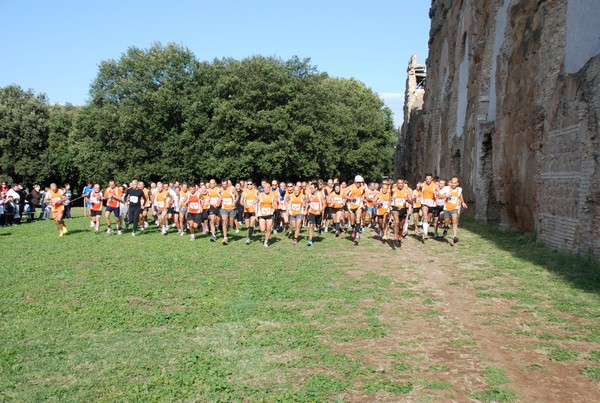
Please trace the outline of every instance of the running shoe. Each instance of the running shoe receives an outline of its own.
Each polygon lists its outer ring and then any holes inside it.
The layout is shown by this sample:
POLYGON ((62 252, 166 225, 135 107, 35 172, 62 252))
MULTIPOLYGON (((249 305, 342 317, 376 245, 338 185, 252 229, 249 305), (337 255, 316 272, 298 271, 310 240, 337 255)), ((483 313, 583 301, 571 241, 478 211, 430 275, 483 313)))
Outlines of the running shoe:
POLYGON ((309 239, 307 243, 307 246, 312 246, 313 245, 313 241, 309 239))
POLYGON ((228 239, 225 237, 222 242, 223 245, 228 245, 228 239))
POLYGON ((216 238, 215 235, 211 235, 210 240, 212 242, 216 242, 216 238))

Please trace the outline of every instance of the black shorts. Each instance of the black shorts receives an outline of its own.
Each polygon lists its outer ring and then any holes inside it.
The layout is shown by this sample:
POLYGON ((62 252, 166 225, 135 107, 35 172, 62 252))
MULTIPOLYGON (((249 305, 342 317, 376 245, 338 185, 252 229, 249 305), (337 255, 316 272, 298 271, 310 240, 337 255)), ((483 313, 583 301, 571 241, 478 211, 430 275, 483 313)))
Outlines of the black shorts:
POLYGON ((437 206, 433 209, 433 213, 434 217, 439 217, 441 213, 442 214, 444 210, 444 206, 437 206))
POLYGON ((262 220, 272 220, 274 216, 272 215, 268 215, 266 216, 260 216, 259 219, 262 220))
POLYGON ((253 212, 244 212, 244 219, 250 219, 250 218, 255 216, 255 213, 253 212))
POLYGON ((310 213, 308 214, 307 223, 309 224, 321 225, 321 220, 322 216, 320 214, 318 215, 312 214, 314 213, 310 213))
POLYGON ((174 209, 173 207, 169 207, 168 209, 167 207, 167 214, 172 214, 174 213, 174 209))
POLYGON ((120 213, 120 211, 119 207, 113 207, 108 206, 106 207, 106 211, 107 213, 114 212, 112 213, 116 216, 114 217, 119 217, 120 213))
POLYGON ((343 208, 344 211, 348 211, 348 205, 344 205, 343 208))
POLYGON ((343 211, 343 208, 337 208, 331 207, 329 208, 330 214, 331 216, 336 215, 338 212, 343 211))
POLYGON ((209 212, 208 210, 204 209, 202 213, 201 214, 201 220, 204 221, 208 220, 209 212))
POLYGON ((192 221, 197 224, 201 223, 202 219, 202 213, 190 213, 188 212, 187 216, 187 220, 190 221, 192 221))
POLYGON ((408 209, 406 208, 391 207, 393 212, 398 212, 399 214, 399 218, 402 220, 406 218, 407 216, 408 209))
POLYGON ((91 209, 90 214, 91 217, 100 216, 102 215, 102 210, 92 210, 91 209))
POLYGON ((331 219, 332 215, 332 211, 331 213, 332 208, 330 207, 325 207, 324 214, 324 219, 329 220, 327 219, 331 219))
POLYGON ((209 215, 215 215, 219 216, 220 214, 220 207, 210 206, 208 212, 209 215))

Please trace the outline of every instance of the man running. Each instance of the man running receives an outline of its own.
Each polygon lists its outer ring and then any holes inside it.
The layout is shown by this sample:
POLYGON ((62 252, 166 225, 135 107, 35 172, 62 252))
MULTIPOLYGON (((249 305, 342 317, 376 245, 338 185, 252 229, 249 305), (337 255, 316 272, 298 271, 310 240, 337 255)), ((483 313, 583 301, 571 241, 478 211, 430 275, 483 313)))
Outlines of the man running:
POLYGON ((432 218, 436 203, 435 202, 435 193, 437 193, 436 186, 433 181, 433 177, 431 173, 427 173, 423 185, 423 190, 422 217, 422 224, 423 230, 422 239, 423 243, 428 237, 428 231, 431 219, 432 218))
POLYGON ((415 233, 419 234, 419 219, 422 214, 423 197, 422 196, 422 183, 418 182, 414 191, 413 192, 413 228, 415 233))
POLYGON ((322 216, 322 212, 324 207, 324 202, 322 194, 317 188, 314 182, 311 182, 309 186, 308 207, 309 205, 307 222, 308 224, 308 239, 307 246, 313 246, 313 235, 315 226, 320 229, 322 216))
POLYGON ((105 190, 104 195, 104 199, 106 199, 106 205, 105 216, 107 227, 107 233, 110 234, 113 232, 111 225, 110 213, 113 213, 117 223, 117 227, 118 235, 122 235, 121 221, 120 216, 119 204, 123 199, 123 193, 121 188, 116 185, 114 180, 110 180, 109 185, 105 190))
POLYGON ((392 213, 394 221, 394 231, 395 243, 397 247, 401 247, 402 237, 402 230, 404 226, 404 222, 407 217, 408 205, 412 203, 412 193, 408 187, 403 185, 405 180, 399 179, 396 184, 396 188, 392 193, 391 199, 392 213))
POLYGON ((228 244, 228 227, 235 227, 235 218, 236 214, 235 207, 235 201, 238 195, 235 189, 230 184, 229 180, 226 179, 221 181, 221 207, 220 211, 222 230, 224 238, 222 242, 224 246, 228 244))
POLYGON ((344 212, 343 208, 345 203, 345 200, 341 192, 341 187, 339 183, 334 184, 332 190, 328 195, 327 202, 329 206, 329 212, 333 221, 333 225, 335 230, 335 236, 338 237, 342 231, 342 225, 344 218, 344 212))
POLYGON ((209 216, 210 230, 211 234, 210 241, 215 243, 216 239, 216 222, 219 215, 222 201, 221 196, 221 190, 217 187, 217 183, 215 179, 211 179, 209 182, 208 194, 210 198, 209 216))
POLYGON ((443 220, 444 211, 444 207, 446 203, 446 197, 439 194, 439 190, 440 190, 446 186, 446 180, 441 178, 436 182, 436 188, 438 192, 436 195, 436 206, 434 210, 433 216, 434 222, 434 238, 438 238, 438 227, 441 217, 443 220))
POLYGON ((458 235, 459 212, 461 207, 466 209, 467 205, 464 200, 462 192, 462 188, 458 187, 459 183, 458 177, 453 177, 451 180, 449 185, 441 189, 440 194, 446 197, 446 202, 444 208, 444 230, 443 235, 446 236, 449 228, 450 221, 452 221, 453 229, 453 243, 458 243, 458 235))
POLYGON ((357 175, 354 180, 354 184, 350 185, 344 195, 348 202, 349 221, 353 229, 352 232, 352 237, 356 246, 359 242, 361 229, 361 222, 365 201, 365 191, 364 180, 361 175, 357 175))
POLYGON ((50 190, 46 194, 45 199, 46 204, 51 205, 52 212, 52 216, 59 232, 59 236, 61 237, 68 232, 68 230, 64 222, 63 215, 64 217, 64 204, 67 200, 67 198, 54 182, 50 186, 50 190))
POLYGON ((92 189, 90 193, 88 198, 90 202, 90 216, 94 227, 96 235, 99 231, 100 220, 102 215, 103 201, 103 196, 99 184, 95 184, 92 189))
POLYGON ((249 179, 247 180, 245 188, 242 192, 241 201, 244 211, 244 216, 245 224, 248 230, 248 235, 246 240, 246 244, 251 244, 251 238, 254 232, 255 223, 256 219, 256 210, 255 210, 259 194, 257 189, 254 186, 253 182, 249 179))
POLYGON ((133 224, 132 236, 136 237, 136 234, 140 220, 140 216, 142 207, 146 202, 146 197, 142 189, 139 188, 139 184, 137 180, 133 180, 131 183, 131 187, 126 191, 125 196, 125 201, 128 206, 129 223, 133 224))
POLYGON ((267 182, 263 184, 263 193, 259 194, 258 201, 256 208, 256 212, 259 222, 259 227, 261 232, 265 232, 264 246, 268 247, 273 224, 274 213, 277 208, 279 199, 278 194, 273 194, 270 187, 267 182))
POLYGON ((188 227, 190 234, 190 241, 193 241, 195 238, 195 231, 198 227, 199 223, 201 226, 202 218, 202 201, 200 193, 197 186, 193 183, 185 200, 187 211, 187 219, 188 227))
POLYGON ((169 191, 163 188, 163 182, 157 182, 156 186, 156 190, 153 196, 152 204, 153 204, 156 213, 158 226, 162 228, 162 234, 167 236, 168 230, 167 215, 168 211, 168 207, 172 202, 172 197, 169 191))
POLYGON ((88 181, 87 185, 84 187, 82 191, 82 195, 84 195, 84 218, 88 216, 88 212, 90 216, 90 227, 94 227, 94 223, 91 219, 91 211, 90 213, 91 204, 89 200, 89 196, 88 196, 92 191, 94 187, 91 181, 88 181))
POLYGON ((380 191, 374 200, 374 204, 376 208, 376 213, 381 237, 382 241, 387 241, 387 236, 389 221, 389 217, 391 202, 391 193, 389 190, 389 186, 387 182, 381 184, 380 191))
POLYGON ((298 242, 299 235, 303 223, 307 205, 306 204, 306 196, 303 195, 301 186, 296 185, 293 190, 292 194, 288 194, 286 197, 286 202, 288 206, 288 210, 290 215, 291 231, 293 231, 293 242, 295 246, 298 242))

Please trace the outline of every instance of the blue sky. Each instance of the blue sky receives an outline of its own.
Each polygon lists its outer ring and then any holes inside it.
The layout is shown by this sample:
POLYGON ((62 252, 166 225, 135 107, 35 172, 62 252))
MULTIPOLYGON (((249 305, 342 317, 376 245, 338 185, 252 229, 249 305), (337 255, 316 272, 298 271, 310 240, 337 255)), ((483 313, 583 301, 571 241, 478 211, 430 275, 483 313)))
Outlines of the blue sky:
POLYGON ((311 63, 332 76, 358 79, 378 93, 394 111, 397 125, 401 121, 407 62, 412 54, 417 53, 420 64, 426 62, 429 28, 429 0, 397 0, 347 1, 329 0, 296 2, 267 0, 183 1, 126 1, 0 0, 0 87, 13 84, 47 94, 52 103, 84 104, 88 98, 89 85, 96 78, 98 65, 102 60, 117 59, 131 46, 147 49, 154 42, 181 44, 191 50, 200 61, 226 57, 242 58, 253 55, 277 56, 286 59, 294 55, 311 58, 311 63))

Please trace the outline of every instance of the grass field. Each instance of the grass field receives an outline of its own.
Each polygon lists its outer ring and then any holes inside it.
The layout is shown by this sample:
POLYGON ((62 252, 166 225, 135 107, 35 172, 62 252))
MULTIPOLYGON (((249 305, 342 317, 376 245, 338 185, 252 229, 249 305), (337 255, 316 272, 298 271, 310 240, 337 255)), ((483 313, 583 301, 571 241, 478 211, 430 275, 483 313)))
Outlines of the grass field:
POLYGON ((348 238, 324 234, 311 249, 302 244, 295 246, 283 235, 276 235, 272 247, 264 248, 258 241, 246 246, 240 232, 227 247, 202 237, 193 242, 174 233, 163 237, 155 226, 136 237, 92 233, 82 217, 68 221, 70 233, 61 239, 51 221, 0 229, 0 399, 18 401, 131 400, 262 401, 395 401, 407 399, 418 401, 455 400, 510 401, 567 396, 581 400, 600 396, 600 267, 595 261, 552 252, 537 244, 530 234, 504 233, 491 226, 466 219, 457 245, 431 239, 425 246, 411 236, 399 250, 368 236, 356 248, 348 238))

